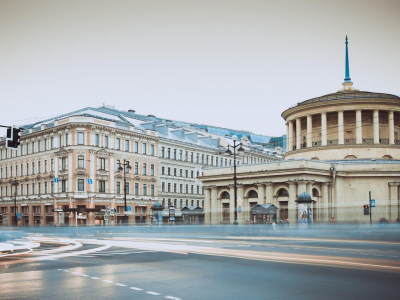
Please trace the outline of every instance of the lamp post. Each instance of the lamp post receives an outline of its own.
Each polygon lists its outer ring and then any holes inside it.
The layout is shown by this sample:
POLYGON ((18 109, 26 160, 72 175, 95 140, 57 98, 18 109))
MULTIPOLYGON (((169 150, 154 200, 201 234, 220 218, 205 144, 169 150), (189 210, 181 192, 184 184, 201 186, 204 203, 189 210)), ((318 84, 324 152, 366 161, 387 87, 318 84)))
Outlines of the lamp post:
POLYGON ((19 184, 16 178, 14 178, 14 180, 11 184, 11 185, 15 186, 14 203, 15 222, 14 223, 15 226, 18 226, 17 215, 16 199, 18 186, 19 184))
MULTIPOLYGON (((118 171, 123 171, 124 185, 124 211, 127 211, 126 194, 126 176, 125 178, 126 169, 130 170, 131 168, 129 161, 126 161, 124 158, 124 162, 123 164, 119 163, 118 171)), ((126 216, 125 213, 124 215, 126 216)))
POLYGON ((239 142, 239 138, 236 135, 232 136, 233 146, 231 146, 233 149, 233 154, 232 152, 229 147, 230 147, 228 144, 228 148, 225 152, 225 155, 233 155, 234 161, 234 178, 233 176, 234 184, 234 220, 233 225, 237 225, 239 224, 237 220, 237 184, 236 179, 237 181, 236 170, 236 148, 239 147, 237 151, 239 152, 237 153, 242 153, 245 151, 242 147, 242 143, 239 142))

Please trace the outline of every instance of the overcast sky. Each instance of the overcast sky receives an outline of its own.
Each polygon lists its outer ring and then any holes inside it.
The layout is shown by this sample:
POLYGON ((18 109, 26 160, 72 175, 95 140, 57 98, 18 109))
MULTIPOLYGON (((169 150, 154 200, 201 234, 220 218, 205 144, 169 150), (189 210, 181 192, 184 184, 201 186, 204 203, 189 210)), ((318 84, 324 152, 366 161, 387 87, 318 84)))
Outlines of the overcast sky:
POLYGON ((337 0, 333 1, 269 1, 235 0, 189 1, 148 0, 72 1, 0 0, 0 125, 9 125, 18 120, 58 115, 88 106, 98 107, 105 103, 122 110, 135 109, 137 113, 178 120, 246 130, 272 136, 287 134, 281 112, 293 104, 311 98, 340 90, 344 78, 345 36, 349 36, 350 74, 355 87, 362 90, 400 95, 400 35, 400 1, 337 0))

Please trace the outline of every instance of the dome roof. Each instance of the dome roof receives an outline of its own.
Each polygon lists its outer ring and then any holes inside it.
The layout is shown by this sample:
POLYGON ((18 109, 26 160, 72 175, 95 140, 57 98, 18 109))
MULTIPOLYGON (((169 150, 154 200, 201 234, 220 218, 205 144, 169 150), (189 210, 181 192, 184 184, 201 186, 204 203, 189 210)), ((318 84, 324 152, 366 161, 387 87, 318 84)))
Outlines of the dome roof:
POLYGON ((157 202, 156 203, 155 202, 151 208, 153 210, 163 210, 164 208, 161 203, 157 202))
POLYGON ((298 200, 295 202, 311 202, 314 200, 312 200, 310 195, 308 193, 304 192, 302 193, 298 196, 298 200))

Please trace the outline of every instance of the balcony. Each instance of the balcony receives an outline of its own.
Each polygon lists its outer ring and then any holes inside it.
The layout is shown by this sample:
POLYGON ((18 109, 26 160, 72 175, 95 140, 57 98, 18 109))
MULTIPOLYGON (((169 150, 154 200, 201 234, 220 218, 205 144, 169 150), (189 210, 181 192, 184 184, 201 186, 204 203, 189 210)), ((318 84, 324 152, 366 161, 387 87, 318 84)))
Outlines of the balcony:
POLYGON ((321 145, 321 141, 313 141, 312 143, 312 147, 320 147, 321 145))
POLYGON ((379 144, 389 144, 389 139, 379 139, 379 144))
POLYGON ((373 144, 373 139, 371 138, 365 138, 367 139, 362 139, 362 144, 373 144))
POLYGON ((345 139, 344 142, 345 145, 352 145, 356 144, 356 139, 345 139))
POLYGON ((328 146, 334 145, 338 145, 338 140, 337 139, 335 140, 328 140, 327 143, 328 146))

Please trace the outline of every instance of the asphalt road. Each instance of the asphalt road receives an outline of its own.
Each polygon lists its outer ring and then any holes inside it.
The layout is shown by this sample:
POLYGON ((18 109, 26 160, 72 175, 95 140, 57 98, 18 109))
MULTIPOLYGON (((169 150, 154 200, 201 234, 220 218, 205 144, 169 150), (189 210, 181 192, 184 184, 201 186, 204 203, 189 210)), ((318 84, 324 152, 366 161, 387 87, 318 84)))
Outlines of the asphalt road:
POLYGON ((124 298, 135 299, 296 299, 400 299, 400 241, 353 239, 336 237, 332 238, 261 235, 257 236, 238 235, 234 236, 204 234, 200 235, 145 233, 138 231, 132 234, 122 232, 96 236, 81 236, 72 238, 50 234, 29 234, 29 239, 17 239, 0 245, 0 299, 119 299, 124 298), (12 252, 6 249, 6 245, 19 246, 12 252))

